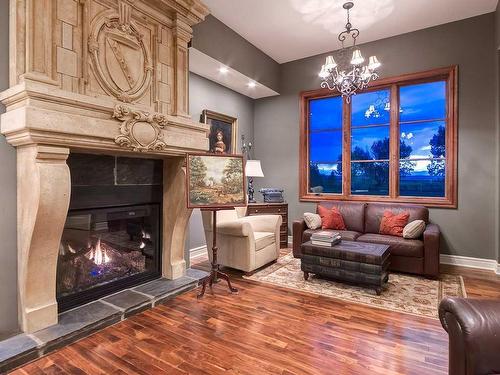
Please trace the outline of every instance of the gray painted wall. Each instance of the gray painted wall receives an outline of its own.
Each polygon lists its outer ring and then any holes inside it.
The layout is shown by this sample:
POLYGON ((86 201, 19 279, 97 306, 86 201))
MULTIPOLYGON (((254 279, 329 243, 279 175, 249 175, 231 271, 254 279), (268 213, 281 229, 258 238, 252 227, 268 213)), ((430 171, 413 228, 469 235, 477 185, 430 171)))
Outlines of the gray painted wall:
MULTIPOLYGON (((190 78, 189 87, 190 113, 193 119, 198 121, 203 110, 207 109, 225 114, 234 117, 238 118, 238 128, 237 149, 240 153, 241 134, 244 134, 246 140, 252 140, 254 136, 253 129, 254 120, 253 116, 254 108, 254 100, 195 74, 191 73, 190 78)), ((205 240, 200 211, 195 209, 190 220, 188 238, 186 246, 187 250, 205 245, 205 240)))
MULTIPOLYGON (((16 156, 15 149, 6 143, 5 138, 0 135, 0 192, 1 196, 0 203, 0 293, 0 337, 17 329, 17 261, 16 238, 16 156)), ((9 29, 9 1, 0 1, 0 92, 9 87, 9 51, 8 47, 9 29)), ((0 103, 0 113, 4 113, 4 108, 0 103)))
MULTIPOLYGON (((494 13, 365 44, 361 48, 366 57, 375 53, 382 62, 381 76, 385 77, 414 72, 455 64, 459 64, 459 198, 458 209, 431 209, 431 220, 440 225, 443 233, 443 252, 480 258, 497 259, 497 200, 498 169, 497 150, 496 82, 490 76, 495 73, 494 22, 494 13), (476 39, 481 35, 481 43, 476 39)), ((254 132, 257 158, 261 159, 266 178, 256 180, 258 186, 284 187, 289 205, 290 216, 289 227, 294 218, 300 218, 304 212, 314 210, 314 204, 298 202, 299 91, 318 88, 320 83, 317 74, 327 54, 282 64, 280 96, 256 100, 254 132)))
MULTIPOLYGON (((496 95, 497 99, 496 102, 496 106, 495 106, 499 132, 498 132, 496 137, 497 141, 498 164, 500 168, 500 1, 494 13, 495 17, 495 67, 496 95)), ((500 169, 498 171, 498 179, 497 194, 498 200, 497 213, 499 216, 499 226, 500 224, 500 169)), ((496 227, 498 228, 497 235, 497 259, 500 264, 500 228, 496 227)))
POLYGON ((193 35, 192 46, 202 52, 250 77, 276 91, 278 91, 279 85, 279 77, 280 65, 270 57, 250 43, 234 31, 213 16, 209 15, 203 22, 194 26, 193 31, 193 35))

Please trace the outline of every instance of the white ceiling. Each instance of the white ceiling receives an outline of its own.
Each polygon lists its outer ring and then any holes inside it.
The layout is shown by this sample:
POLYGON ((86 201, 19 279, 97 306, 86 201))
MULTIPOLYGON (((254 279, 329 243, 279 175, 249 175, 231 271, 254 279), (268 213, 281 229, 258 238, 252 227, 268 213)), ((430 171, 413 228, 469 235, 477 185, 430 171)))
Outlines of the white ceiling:
POLYGON ((213 81, 251 98, 256 99, 272 96, 279 95, 277 92, 258 82, 230 67, 224 65, 218 61, 198 50, 192 47, 189 50, 189 70, 194 73, 213 81), (256 86, 252 87, 247 86, 249 82, 253 82, 256 86), (225 68, 224 74, 220 70, 221 66, 225 68))
MULTIPOLYGON (((346 15, 341 6, 346 0, 203 0, 214 16, 278 62, 283 63, 341 48, 336 36, 344 28, 346 15)), ((361 33, 358 43, 363 43, 475 16, 494 11, 499 0, 354 0, 355 6, 351 13, 351 21, 354 27, 360 28, 361 33)))

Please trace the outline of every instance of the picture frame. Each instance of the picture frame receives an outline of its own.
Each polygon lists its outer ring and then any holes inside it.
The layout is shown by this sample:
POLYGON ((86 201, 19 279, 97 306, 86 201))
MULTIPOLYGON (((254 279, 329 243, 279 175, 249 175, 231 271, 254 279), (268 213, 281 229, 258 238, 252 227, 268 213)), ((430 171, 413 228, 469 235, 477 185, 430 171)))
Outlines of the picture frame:
POLYGON ((236 207, 242 207, 247 205, 247 201, 245 181, 244 160, 243 155, 229 154, 195 153, 188 153, 186 156, 186 195, 187 207, 190 209, 198 208, 203 209, 224 209, 236 207))
POLYGON ((209 152, 217 154, 237 154, 237 139, 238 123, 237 118, 206 109, 202 111, 201 122, 210 125, 209 142, 209 152))

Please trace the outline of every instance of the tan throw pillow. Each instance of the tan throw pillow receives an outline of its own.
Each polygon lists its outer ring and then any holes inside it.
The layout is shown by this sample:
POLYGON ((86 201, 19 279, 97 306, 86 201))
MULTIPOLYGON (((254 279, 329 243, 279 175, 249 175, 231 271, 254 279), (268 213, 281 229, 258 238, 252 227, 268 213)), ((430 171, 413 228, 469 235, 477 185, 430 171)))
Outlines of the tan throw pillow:
POLYGON ((410 239, 416 239, 423 235, 424 230, 425 232, 426 225, 424 221, 422 220, 414 220, 406 225, 403 230, 403 238, 410 239))
POLYGON ((322 221, 320 215, 313 213, 312 213, 306 212, 308 213, 304 213, 303 217, 306 224, 309 229, 316 229, 321 228, 322 224, 322 221))

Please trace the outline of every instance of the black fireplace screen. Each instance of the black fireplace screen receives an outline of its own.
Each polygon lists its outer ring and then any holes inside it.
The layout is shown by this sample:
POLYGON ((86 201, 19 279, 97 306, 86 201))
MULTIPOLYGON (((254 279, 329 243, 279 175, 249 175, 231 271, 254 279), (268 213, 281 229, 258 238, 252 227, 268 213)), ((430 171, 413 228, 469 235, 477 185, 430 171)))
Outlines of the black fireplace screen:
POLYGON ((57 297, 60 310, 64 310, 140 282, 158 277, 160 273, 160 256, 159 247, 160 235, 159 204, 148 204, 135 206, 77 210, 70 210, 67 218, 60 245, 57 273, 57 297))

